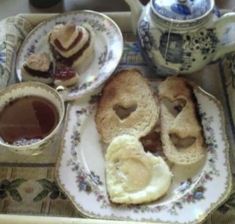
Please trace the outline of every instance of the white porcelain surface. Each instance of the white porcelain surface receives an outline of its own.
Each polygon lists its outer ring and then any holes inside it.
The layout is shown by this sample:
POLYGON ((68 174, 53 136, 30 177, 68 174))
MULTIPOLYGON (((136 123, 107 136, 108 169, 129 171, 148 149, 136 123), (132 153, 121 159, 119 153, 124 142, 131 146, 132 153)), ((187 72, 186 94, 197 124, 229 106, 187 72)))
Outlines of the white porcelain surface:
MULTIPOLYGON (((135 220, 176 223, 198 223, 205 219, 209 213, 224 201, 229 195, 231 188, 231 177, 228 154, 229 146, 226 138, 224 118, 222 107, 216 99, 199 88, 195 86, 194 91, 198 104, 200 117, 202 122, 205 137, 207 144, 207 155, 205 160, 195 165, 186 167, 176 166, 171 167, 174 176, 171 187, 166 196, 155 202, 148 204, 136 206, 118 206, 111 203, 108 198, 106 189, 105 178, 104 155, 106 146, 101 144, 99 135, 97 132, 94 119, 96 108, 97 95, 69 106, 65 126, 64 135, 62 142, 61 154, 57 166, 56 176, 59 184, 80 212, 84 215, 90 217, 109 219, 135 220)), ((155 90, 156 88, 156 83, 152 83, 155 90)))
POLYGON ((22 80, 21 71, 21 67, 30 54, 34 53, 45 52, 49 54, 52 57, 48 42, 48 34, 56 24, 71 22, 78 25, 81 24, 90 26, 92 28, 94 37, 94 46, 95 50, 93 60, 86 70, 81 74, 79 82, 76 86, 66 89, 64 95, 64 100, 71 100, 76 99, 87 93, 92 91, 100 86, 106 79, 110 77, 118 64, 121 58, 123 50, 123 39, 122 34, 119 28, 113 20, 101 13, 86 10, 88 11, 79 11, 62 14, 45 21, 36 27, 24 41, 19 51, 16 63, 16 68, 17 76, 20 81, 22 80))

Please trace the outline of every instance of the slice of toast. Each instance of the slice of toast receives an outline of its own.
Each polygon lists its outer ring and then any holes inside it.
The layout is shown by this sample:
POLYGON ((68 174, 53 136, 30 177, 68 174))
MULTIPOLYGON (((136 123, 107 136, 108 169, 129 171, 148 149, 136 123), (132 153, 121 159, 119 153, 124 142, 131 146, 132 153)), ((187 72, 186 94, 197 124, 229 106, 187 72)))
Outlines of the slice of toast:
POLYGON ((185 79, 177 77, 170 77, 161 83, 159 87, 160 106, 161 114, 161 139, 163 147, 164 152, 167 158, 172 162, 176 164, 183 165, 187 165, 195 163, 202 159, 205 155, 205 150, 201 126, 197 117, 194 99, 192 88, 185 79))
POLYGON ((124 70, 119 72, 110 80, 106 84, 103 89, 102 95, 98 103, 96 115, 95 119, 97 128, 103 142, 110 143, 114 137, 123 134, 127 134, 132 135, 138 138, 144 136, 150 132, 158 120, 159 118, 159 108, 152 91, 147 81, 138 70, 132 69, 128 70, 124 70))

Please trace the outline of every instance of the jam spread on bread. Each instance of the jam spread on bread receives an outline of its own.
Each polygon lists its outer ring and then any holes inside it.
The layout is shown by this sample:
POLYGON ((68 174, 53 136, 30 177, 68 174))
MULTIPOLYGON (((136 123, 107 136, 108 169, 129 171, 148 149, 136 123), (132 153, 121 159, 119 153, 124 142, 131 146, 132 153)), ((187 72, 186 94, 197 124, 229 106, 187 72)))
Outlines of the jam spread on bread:
POLYGON ((76 75, 76 71, 70 67, 69 67, 65 65, 59 65, 56 69, 55 73, 54 74, 54 79, 65 80, 71 79, 72 78, 76 75))
POLYGON ((26 71, 32 76, 38 77, 42 77, 47 78, 51 77, 52 70, 53 66, 51 62, 49 69, 46 71, 35 70, 29 67, 27 64, 23 66, 26 71))

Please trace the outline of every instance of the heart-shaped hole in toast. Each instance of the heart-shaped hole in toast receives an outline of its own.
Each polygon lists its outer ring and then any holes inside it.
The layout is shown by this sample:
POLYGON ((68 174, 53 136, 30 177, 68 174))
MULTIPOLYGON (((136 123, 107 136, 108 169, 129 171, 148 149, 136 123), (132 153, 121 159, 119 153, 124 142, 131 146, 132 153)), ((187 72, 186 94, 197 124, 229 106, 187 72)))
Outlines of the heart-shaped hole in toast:
POLYGON ((125 119, 130 116, 130 114, 134 112, 134 110, 135 112, 137 108, 137 104, 135 103, 133 104, 132 104, 129 106, 125 106, 117 104, 113 106, 113 109, 117 115, 121 120, 125 119))
POLYGON ((169 135, 171 140, 175 147, 179 149, 182 148, 187 148, 194 144, 196 140, 196 138, 194 137, 188 136, 190 137, 181 138, 176 134, 174 133, 172 133, 169 135))
POLYGON ((167 108, 170 113, 175 117, 180 113, 185 106, 186 104, 186 100, 184 99, 177 99, 173 101, 168 98, 164 97, 162 100, 162 102, 167 108))

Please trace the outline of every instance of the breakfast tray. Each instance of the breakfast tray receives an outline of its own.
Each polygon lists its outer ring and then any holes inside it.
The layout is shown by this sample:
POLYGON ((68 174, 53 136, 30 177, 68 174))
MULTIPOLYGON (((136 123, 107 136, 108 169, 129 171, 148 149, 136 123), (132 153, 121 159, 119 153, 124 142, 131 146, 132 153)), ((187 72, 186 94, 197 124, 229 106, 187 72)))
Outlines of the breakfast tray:
MULTIPOLYGON (((59 144, 54 146, 50 150, 46 150, 42 154, 35 157, 17 155, 12 153, 1 150, 0 155, 0 223, 28 224, 59 223, 69 224, 72 223, 136 223, 134 222, 101 220, 82 218, 78 211, 74 207, 70 201, 63 192, 59 189, 54 176, 56 163, 59 150, 59 144)), ((235 84, 234 80, 235 74, 235 56, 230 55, 219 64, 210 65, 196 74, 189 75, 188 78, 196 83, 208 92, 220 100, 224 108, 226 120, 227 135, 229 139, 231 148, 230 152, 231 164, 233 172, 235 172, 235 164, 234 160, 235 146, 234 140, 235 136, 233 118, 235 113, 233 101, 235 98, 235 84)), ((54 14, 23 14, 8 18, 0 23, 1 30, 0 39, 0 89, 14 82, 14 77, 10 75, 14 73, 14 66, 15 50, 22 42, 29 31, 36 25, 42 21, 54 15, 54 14)), ((126 12, 117 12, 113 13, 105 13, 109 16, 117 23, 122 30, 125 42, 124 53, 120 64, 123 67, 132 67, 144 66, 144 63, 139 53, 138 47, 135 43, 135 38, 132 32, 131 25, 130 13, 126 12)), ((210 215, 205 223, 235 223, 235 193, 232 193, 228 201, 210 215)))

